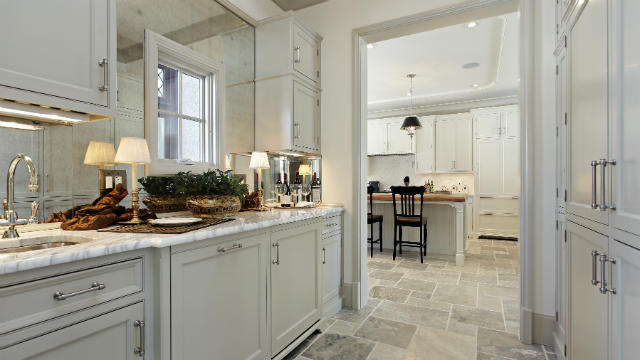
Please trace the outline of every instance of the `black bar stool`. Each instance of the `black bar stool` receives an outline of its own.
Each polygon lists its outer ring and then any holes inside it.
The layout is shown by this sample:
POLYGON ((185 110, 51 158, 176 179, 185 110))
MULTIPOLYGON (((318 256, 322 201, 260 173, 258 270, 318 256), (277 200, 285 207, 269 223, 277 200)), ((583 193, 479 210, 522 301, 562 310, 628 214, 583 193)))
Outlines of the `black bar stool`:
POLYGON ((427 217, 423 216, 423 198, 425 190, 424 186, 391 186, 394 211, 394 237, 393 258, 395 261, 396 255, 396 245, 399 245, 399 251, 402 255, 402 245, 420 248, 420 259, 422 264, 426 255, 427 245, 427 217), (402 230, 404 226, 409 227, 416 227, 420 229, 420 237, 418 242, 403 241, 402 230), (415 197, 420 194, 420 209, 418 214, 416 214, 415 203, 415 197), (398 210, 396 196, 399 196, 399 203, 400 207, 398 210), (399 231, 399 239, 397 234, 399 231))
POLYGON ((367 223, 370 227, 371 236, 367 238, 371 248, 371 257, 373 257, 373 250, 375 242, 380 244, 380 252, 384 251, 382 245, 382 231, 383 215, 373 215, 373 202, 374 186, 368 186, 367 191, 369 198, 370 211, 367 215, 367 223), (374 224, 379 222, 379 239, 374 240, 374 224))

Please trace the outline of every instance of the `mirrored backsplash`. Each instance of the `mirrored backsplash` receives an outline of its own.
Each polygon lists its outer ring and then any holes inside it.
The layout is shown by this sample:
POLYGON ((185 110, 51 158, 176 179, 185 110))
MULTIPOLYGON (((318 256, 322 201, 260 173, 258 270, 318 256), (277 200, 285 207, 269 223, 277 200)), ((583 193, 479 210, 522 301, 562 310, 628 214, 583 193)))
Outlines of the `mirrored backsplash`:
MULTIPOLYGON (((38 171, 40 188, 36 193, 27 192, 28 174, 24 164, 18 164, 15 180, 16 208, 21 218, 29 218, 31 201, 40 202, 39 220, 45 220, 50 213, 64 210, 91 202, 98 196, 98 167, 82 164, 89 141, 111 142, 117 150, 121 137, 145 137, 144 114, 144 30, 148 29, 179 43, 211 59, 224 63, 225 73, 224 119, 220 119, 224 148, 218 150, 223 154, 238 152, 251 152, 254 148, 254 29, 213 0, 160 1, 150 0, 117 0, 117 56, 118 60, 117 89, 118 110, 116 118, 70 126, 39 124, 41 129, 31 131, 0 127, 0 199, 6 199, 7 178, 6 173, 11 159, 19 153, 25 153, 33 159, 38 171)), ((117 165, 106 169, 126 170, 129 190, 132 182, 129 165, 117 165)), ((129 208, 131 199, 127 198, 121 203, 129 208)), ((138 173, 142 177, 142 167, 138 173)), ((0 120, 13 120, 8 117, 0 120)))

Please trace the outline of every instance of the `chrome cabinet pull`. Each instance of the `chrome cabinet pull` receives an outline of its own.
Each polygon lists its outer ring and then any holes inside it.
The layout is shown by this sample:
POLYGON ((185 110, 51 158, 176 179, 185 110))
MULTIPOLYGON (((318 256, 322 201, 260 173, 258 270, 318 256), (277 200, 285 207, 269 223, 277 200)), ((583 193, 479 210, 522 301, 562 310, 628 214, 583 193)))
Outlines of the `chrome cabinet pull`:
POLYGON ((108 60, 105 58, 98 62, 99 66, 103 68, 103 85, 99 87, 99 90, 104 92, 109 90, 109 73, 108 60))
POLYGON ((591 251, 592 261, 592 278, 591 283, 593 286, 597 286, 600 282, 597 279, 597 261, 599 254, 596 250, 591 251))
POLYGON ((93 282, 89 288, 74 292, 66 294, 61 291, 56 291, 53 296, 55 300, 61 301, 66 299, 72 297, 90 292, 102 290, 106 288, 106 285, 101 283, 93 282))
POLYGON ((220 247, 216 250, 221 253, 225 253, 233 250, 240 249, 243 247, 242 244, 234 244, 234 245, 227 247, 220 247))
POLYGON ((600 196, 601 198, 599 207, 601 211, 606 211, 608 207, 606 204, 606 180, 605 182, 606 174, 606 167, 608 163, 609 162, 605 159, 601 159, 599 162, 601 166, 600 176, 601 178, 600 189, 601 193, 600 196))
POLYGON ((611 204, 609 207, 612 211, 616 211, 616 205, 614 204, 613 183, 613 173, 614 171, 613 166, 617 165, 617 161, 614 159, 607 162, 608 164, 612 165, 612 166, 609 171, 609 192, 610 196, 609 197, 611 204))
POLYGON ((301 50, 300 46, 296 46, 294 49, 295 54, 294 61, 296 63, 300 63, 301 61, 301 50))
POLYGON ((601 294, 606 294, 607 292, 607 283, 605 279, 606 279, 606 269, 607 255, 605 254, 600 254, 599 257, 600 264, 601 268, 600 271, 601 275, 600 286, 599 290, 601 294))
POLYGON ((326 248, 323 248, 322 251, 322 264, 326 264, 326 248))
POLYGON ((591 207, 592 209, 596 209, 598 208, 597 199, 597 193, 596 195, 597 189, 597 179, 596 181, 597 173, 597 165, 600 163, 594 159, 592 162, 591 160, 592 176, 592 202, 591 207))
POLYGON ((144 357, 145 351, 145 321, 140 320, 136 320, 134 323, 134 327, 138 328, 139 330, 139 346, 135 347, 134 350, 134 354, 135 354, 141 357, 144 357))
POLYGON ((276 260, 272 260, 272 264, 276 265, 280 265, 279 250, 279 243, 277 242, 271 245, 276 248, 276 260))
POLYGON ((617 290, 613 285, 613 273, 614 269, 613 266, 617 264, 617 260, 614 258, 610 258, 609 260, 608 258, 609 264, 609 284, 610 288, 607 288, 606 291, 611 293, 611 294, 615 295, 617 294, 617 290))

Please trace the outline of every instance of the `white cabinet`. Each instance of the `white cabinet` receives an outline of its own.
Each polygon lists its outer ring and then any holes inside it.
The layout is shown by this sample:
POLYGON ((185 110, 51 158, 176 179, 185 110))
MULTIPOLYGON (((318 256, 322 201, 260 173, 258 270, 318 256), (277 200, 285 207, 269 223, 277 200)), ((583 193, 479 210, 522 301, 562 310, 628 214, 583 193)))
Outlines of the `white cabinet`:
POLYGON ((265 78, 285 74, 294 73, 311 81, 319 86, 320 82, 321 50, 321 37, 303 24, 294 16, 288 14, 284 16, 271 18, 259 23, 256 29, 256 79, 261 80, 265 78))
POLYGON ((270 289, 271 299, 270 303, 271 311, 271 354, 275 356, 320 319, 322 314, 322 258, 321 224, 317 225, 291 228, 273 232, 271 240, 272 251, 271 256, 271 282, 270 289))
POLYGON ((427 116, 420 119, 423 128, 416 132, 415 138, 416 146, 416 174, 429 174, 435 172, 435 116, 427 116))
POLYGON ((556 327, 555 331, 557 335, 556 339, 560 340, 564 340, 566 336, 567 322, 567 298, 568 294, 567 285, 567 274, 566 270, 567 258, 567 244, 565 235, 566 233, 566 221, 564 213, 557 213, 556 218, 555 254, 555 268, 557 273, 555 287, 555 295, 556 323, 556 327))
POLYGON ((341 231, 328 235, 323 235, 322 246, 323 287, 323 317, 326 318, 336 313, 341 307, 341 301, 340 292, 341 288, 342 250, 342 232, 341 231))
POLYGON ((321 132, 320 123, 320 91, 298 77, 290 75, 259 81, 255 85, 255 101, 256 105, 255 120, 255 144, 256 149, 265 151, 292 150, 310 153, 320 153, 321 132))
POLYGON ((368 147, 367 151, 368 155, 382 155, 405 154, 411 154, 415 152, 415 147, 413 141, 406 131, 400 129, 405 118, 386 118, 380 119, 368 120, 367 141, 368 147))
POLYGON ((128 360, 141 359, 141 355, 137 354, 137 349, 141 346, 140 337, 143 333, 139 321, 144 320, 144 303, 140 302, 72 325, 28 340, 7 348, 0 350, 0 358, 7 360, 29 359, 34 360, 77 360, 89 358, 93 360, 128 360))
POLYGON ((223 243, 218 245, 190 250, 173 254, 171 260, 171 350, 173 359, 203 359, 212 357, 223 359, 263 359, 269 357, 267 334, 267 273, 270 250, 267 237, 264 233, 223 243))
POLYGON ((436 116, 436 172, 469 172, 473 171, 472 152, 472 122, 470 113, 436 116))
POLYGON ((562 43, 556 51, 556 64, 557 68, 556 79, 556 183, 556 201, 559 207, 564 209, 566 206, 565 202, 566 192, 567 164, 566 160, 567 148, 567 125, 568 111, 567 107, 568 103, 567 89, 568 83, 568 66, 565 46, 562 43))
POLYGON ((57 107, 107 117, 114 116, 116 111, 116 41, 115 0, 19 1, 3 0, 0 5, 3 9, 0 13, 0 32, 6 35, 0 39, 2 54, 0 58, 0 97, 28 103, 57 107))

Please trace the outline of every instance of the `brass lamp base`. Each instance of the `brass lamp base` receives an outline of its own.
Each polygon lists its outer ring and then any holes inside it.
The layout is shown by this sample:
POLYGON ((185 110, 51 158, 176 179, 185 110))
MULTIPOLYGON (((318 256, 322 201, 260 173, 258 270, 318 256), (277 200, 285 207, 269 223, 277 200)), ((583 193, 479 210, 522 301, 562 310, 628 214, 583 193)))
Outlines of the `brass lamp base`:
POLYGON ((140 218, 139 218, 138 214, 139 204, 139 193, 137 190, 133 190, 135 191, 132 191, 132 202, 133 216, 131 220, 123 222, 119 222, 119 224, 128 225, 144 224, 146 221, 140 218))

